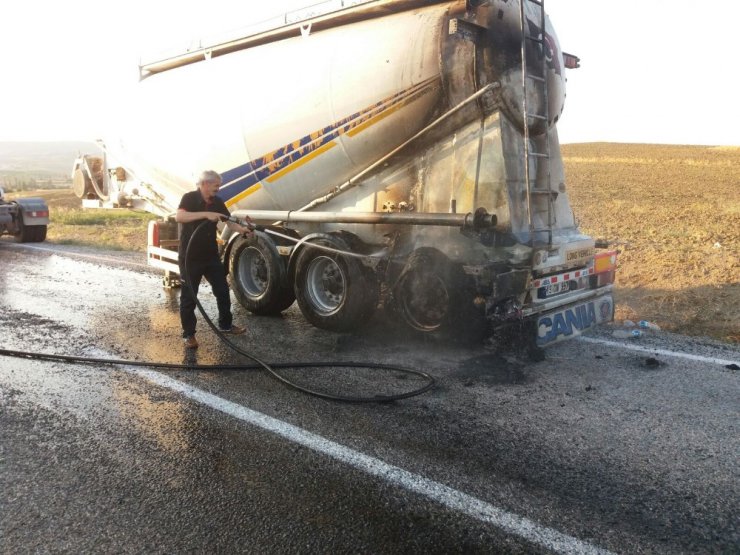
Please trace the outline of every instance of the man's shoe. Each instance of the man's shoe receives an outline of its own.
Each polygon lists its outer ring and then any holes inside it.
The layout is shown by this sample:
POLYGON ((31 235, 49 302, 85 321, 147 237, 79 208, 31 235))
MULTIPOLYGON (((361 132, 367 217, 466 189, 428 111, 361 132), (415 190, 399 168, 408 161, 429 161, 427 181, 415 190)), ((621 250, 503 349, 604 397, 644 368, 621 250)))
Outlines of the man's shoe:
POLYGON ((227 329, 220 329, 221 332, 226 334, 235 335, 239 335, 245 333, 246 329, 247 328, 236 325, 232 325, 231 328, 227 329))
POLYGON ((198 343, 195 337, 196 336, 190 336, 184 339, 184 341, 185 347, 189 349, 197 349, 198 347, 198 343))

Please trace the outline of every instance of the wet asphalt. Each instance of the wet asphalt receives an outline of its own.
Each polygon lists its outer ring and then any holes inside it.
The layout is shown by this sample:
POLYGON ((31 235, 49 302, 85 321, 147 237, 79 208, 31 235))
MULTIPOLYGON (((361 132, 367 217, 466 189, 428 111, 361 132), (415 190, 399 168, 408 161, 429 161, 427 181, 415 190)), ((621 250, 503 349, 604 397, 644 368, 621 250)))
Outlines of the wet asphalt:
MULTIPOLYGON (((184 364, 190 369, 150 370, 128 366, 84 365, 0 357, 0 553, 539 553, 602 550, 624 553, 730 553, 739 551, 738 409, 740 400, 737 370, 721 362, 740 362, 740 349, 730 345, 660 332, 638 340, 646 352, 615 347, 607 329, 591 336, 606 342, 571 341, 548 349, 545 361, 535 363, 515 352, 496 353, 481 346, 410 336, 377 314, 360 333, 336 334, 309 327, 295 305, 277 318, 254 317, 235 305, 235 319, 249 330, 234 341, 265 361, 369 361, 406 366, 429 372, 438 380, 432 392, 393 403, 347 404, 317 399, 286 387, 261 370, 203 370, 195 364, 234 364, 242 361, 199 321, 199 350, 187 353, 180 342, 176 291, 163 290, 158 273, 146 267, 143 255, 49 245, 21 246, 0 240, 0 349, 184 364), (699 359, 672 358, 662 351, 690 352, 699 359), (383 470, 383 465, 406 472, 402 480, 383 470), (254 423, 255 418, 277 423, 278 431, 254 423), (510 526, 502 525, 510 515, 520 519, 510 526), (460 506, 449 500, 461 494, 460 506)), ((421 386, 419 379, 396 372, 337 367, 282 370, 285 375, 307 386, 340 395, 391 394, 421 386)), ((207 311, 215 314, 215 303, 207 287, 200 293, 207 311)))

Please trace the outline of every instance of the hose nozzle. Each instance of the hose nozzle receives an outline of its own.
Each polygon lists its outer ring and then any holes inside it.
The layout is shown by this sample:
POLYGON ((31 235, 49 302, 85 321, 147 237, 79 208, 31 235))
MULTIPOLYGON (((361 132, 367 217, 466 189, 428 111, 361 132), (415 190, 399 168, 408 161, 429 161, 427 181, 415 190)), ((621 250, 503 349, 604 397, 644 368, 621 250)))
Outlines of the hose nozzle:
POLYGON ((231 215, 224 220, 230 222, 231 222, 241 226, 247 228, 251 231, 256 231, 254 230, 263 231, 265 227, 258 225, 254 224, 249 218, 245 219, 240 219, 235 216, 231 215))

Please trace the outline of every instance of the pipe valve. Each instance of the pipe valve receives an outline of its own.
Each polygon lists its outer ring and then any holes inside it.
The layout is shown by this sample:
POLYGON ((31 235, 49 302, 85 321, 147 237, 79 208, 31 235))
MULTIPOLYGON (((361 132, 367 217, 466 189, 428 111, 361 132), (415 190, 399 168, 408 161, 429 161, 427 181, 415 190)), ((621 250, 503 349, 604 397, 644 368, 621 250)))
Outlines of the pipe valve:
POLYGON ((484 207, 479 207, 472 216, 472 223, 470 219, 471 214, 468 214, 466 218, 465 227, 480 230, 495 227, 497 223, 497 216, 494 214, 489 214, 484 207))

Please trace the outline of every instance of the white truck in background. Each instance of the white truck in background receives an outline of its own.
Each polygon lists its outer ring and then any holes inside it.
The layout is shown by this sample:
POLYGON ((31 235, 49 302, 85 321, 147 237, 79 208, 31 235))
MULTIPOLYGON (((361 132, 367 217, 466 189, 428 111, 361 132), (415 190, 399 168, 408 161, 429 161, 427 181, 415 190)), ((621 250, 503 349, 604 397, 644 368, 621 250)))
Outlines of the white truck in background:
POLYGON ((556 126, 564 108, 566 68, 578 67, 578 58, 562 52, 541 0, 332 0, 254 27, 248 31, 142 64, 137 91, 117 136, 104 142, 104 156, 81 156, 74 168, 75 189, 86 205, 144 208, 164 218, 150 226, 148 259, 171 276, 177 272, 177 226, 172 218, 182 194, 193 189, 196 176, 204 169, 216 169, 224 180, 219 194, 234 215, 262 224, 252 240, 222 233, 224 259, 236 298, 253 314, 278 314, 296 301, 307 320, 316 326, 340 332, 365 323, 379 305, 418 332, 490 333, 513 327, 543 347, 612 320, 616 252, 598 249, 594 239, 579 232, 569 203, 556 126))
POLYGON ((44 199, 35 197, 29 198, 22 198, 11 201, 6 199, 4 191, 0 187, 0 235, 7 234, 14 236, 17 242, 42 242, 46 239, 47 229, 49 222, 49 209, 44 199))

